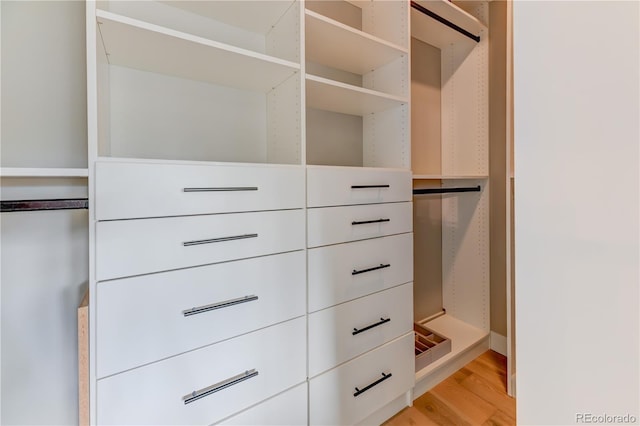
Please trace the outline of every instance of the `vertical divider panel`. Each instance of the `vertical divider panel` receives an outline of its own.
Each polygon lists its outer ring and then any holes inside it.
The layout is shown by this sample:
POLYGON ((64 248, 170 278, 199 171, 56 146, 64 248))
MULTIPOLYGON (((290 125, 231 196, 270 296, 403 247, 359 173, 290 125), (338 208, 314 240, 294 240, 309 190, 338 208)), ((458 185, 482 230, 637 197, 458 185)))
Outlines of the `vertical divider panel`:
POLYGON ((455 44, 442 49, 442 174, 447 175, 488 175, 488 84, 487 61, 488 45, 487 34, 484 30, 481 34, 481 41, 475 46, 463 44, 455 44))
POLYGON ((489 186, 486 180, 480 181, 456 181, 442 186, 453 186, 469 184, 482 185, 482 191, 446 196, 442 196, 442 263, 443 285, 443 306, 448 313, 461 320, 488 332, 490 327, 489 302, 490 293, 489 234, 489 186))
POLYGON ((268 93, 266 101, 267 105, 267 163, 301 164, 302 158, 301 124, 302 118, 300 113, 302 106, 300 95, 301 80, 299 72, 268 93))
POLYGON ((104 113, 105 107, 99 103, 101 91, 105 90, 104 80, 108 78, 108 67, 104 50, 99 55, 101 42, 99 38, 95 14, 96 2, 88 0, 85 5, 86 23, 87 97, 88 176, 89 238, 89 325, 88 329, 89 337, 88 387, 89 395, 89 420, 91 425, 97 423, 96 336, 96 311, 95 244, 95 162, 98 156, 105 148, 98 144, 108 142, 108 132, 106 136, 102 134, 105 130, 104 125, 100 125, 100 114, 104 113))

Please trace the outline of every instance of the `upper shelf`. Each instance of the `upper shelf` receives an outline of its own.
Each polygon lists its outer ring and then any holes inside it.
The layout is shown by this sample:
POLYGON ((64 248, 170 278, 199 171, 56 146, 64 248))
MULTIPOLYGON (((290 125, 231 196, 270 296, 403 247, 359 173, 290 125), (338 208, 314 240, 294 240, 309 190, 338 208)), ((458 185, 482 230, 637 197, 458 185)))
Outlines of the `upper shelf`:
POLYGON ((88 177, 88 169, 84 168, 27 168, 19 167, 15 168, 11 167, 2 167, 0 170, 0 176, 3 177, 28 178, 81 178, 88 177))
POLYGON ((407 49, 361 31, 310 10, 306 10, 306 52, 308 60, 328 66, 350 72, 363 75, 397 59, 408 53, 407 49))
POLYGON ((101 38, 110 64, 124 66, 137 69, 243 89, 266 92, 277 86, 299 70, 301 66, 292 62, 210 40, 101 10, 97 10, 96 15, 98 20, 101 38))
POLYGON ((476 18, 447 0, 412 0, 411 5, 411 36, 441 49, 455 43, 461 43, 476 44, 479 39, 481 32, 487 28, 476 18))
POLYGON ((316 76, 310 75, 306 75, 306 86, 307 106, 319 109, 341 113, 361 116, 393 108, 408 103, 407 99, 363 88, 342 83, 316 76))
POLYGON ((278 21, 295 2, 292 0, 286 1, 280 0, 244 1, 162 1, 162 3, 178 8, 231 25, 241 28, 254 33, 265 34, 272 29, 278 21))

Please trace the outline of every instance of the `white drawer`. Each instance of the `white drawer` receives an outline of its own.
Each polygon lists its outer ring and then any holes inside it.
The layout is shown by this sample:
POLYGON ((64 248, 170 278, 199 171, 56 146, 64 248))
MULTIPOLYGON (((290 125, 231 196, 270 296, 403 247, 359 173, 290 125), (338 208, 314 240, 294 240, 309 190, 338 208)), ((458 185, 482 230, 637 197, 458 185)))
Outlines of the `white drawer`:
POLYGON ((304 381, 306 374, 305 344, 306 338, 306 322, 304 318, 299 318, 156 363, 110 377, 98 380, 97 391, 97 423, 102 424, 179 424, 200 425, 213 423, 304 381), (186 398, 199 396, 209 390, 208 394, 191 402, 186 398))
POLYGON ((196 165, 98 162, 95 169, 96 183, 96 220, 104 220, 233 212, 300 208, 304 207, 304 168, 292 166, 236 165, 196 165))
POLYGON ((99 283, 97 287, 97 377, 103 377, 145 364, 305 314, 305 262, 303 250, 289 253, 123 279, 99 283))
POLYGON ((413 287, 411 282, 403 285, 396 287, 327 309, 316 312, 309 316, 308 336, 309 342, 309 376, 313 377, 346 361, 387 342, 413 329, 413 287))
POLYGON ((220 425, 239 426, 253 425, 268 426, 299 426, 307 424, 307 410, 308 406, 307 397, 307 384, 305 383, 298 386, 257 405, 219 423, 220 425))
POLYGON ((96 272, 98 280, 102 280, 213 263, 262 255, 296 250, 304 248, 304 210, 287 210, 281 211, 212 215, 166 218, 97 222, 96 235, 96 272))
POLYGON ((315 207, 349 205, 412 201, 412 176, 410 170, 367 168, 360 168, 320 166, 307 166, 307 207, 315 207))
POLYGON ((393 400, 414 386, 415 377, 414 366, 414 338, 412 332, 379 348, 310 380, 309 385, 310 425, 350 425, 356 423, 393 400), (356 388, 363 392, 356 396, 356 388), (373 387, 366 388, 377 382, 373 387), (386 378, 391 373, 391 377, 386 378))
POLYGON ((413 215, 411 202, 395 203, 337 207, 307 209, 308 221, 308 248, 372 238, 389 235, 412 232, 412 225, 413 215))
POLYGON ((340 303, 373 293, 397 285, 413 281, 413 233, 406 233, 397 235, 329 246, 310 249, 308 253, 309 311, 313 312, 340 303))

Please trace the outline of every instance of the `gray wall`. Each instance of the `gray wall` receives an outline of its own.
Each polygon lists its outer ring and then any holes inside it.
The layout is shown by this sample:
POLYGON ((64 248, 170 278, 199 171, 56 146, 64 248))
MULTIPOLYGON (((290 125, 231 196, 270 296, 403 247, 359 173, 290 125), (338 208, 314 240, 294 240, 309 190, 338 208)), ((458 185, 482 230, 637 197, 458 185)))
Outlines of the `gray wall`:
MULTIPOLYGON (((0 421, 3 425, 22 424, 77 424, 77 350, 76 309, 88 280, 88 218, 86 210, 50 212, 3 213, 0 217, 1 312, 1 376, 0 421)), ((1 22, 1 89, 2 93, 0 162, 3 167, 61 167, 86 168, 87 154, 84 1, 16 2, 3 0, 0 4, 1 22)), ((1 199, 86 197, 86 179, 1 178, 1 199)))

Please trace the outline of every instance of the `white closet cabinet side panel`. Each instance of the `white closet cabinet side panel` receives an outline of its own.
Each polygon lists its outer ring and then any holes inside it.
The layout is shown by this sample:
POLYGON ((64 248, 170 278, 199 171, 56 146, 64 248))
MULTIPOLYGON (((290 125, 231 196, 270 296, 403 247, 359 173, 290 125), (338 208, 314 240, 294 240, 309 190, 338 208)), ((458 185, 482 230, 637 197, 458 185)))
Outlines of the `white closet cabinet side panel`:
POLYGON ((474 46, 461 43, 453 44, 442 50, 441 60, 442 68, 441 80, 442 124, 442 175, 489 175, 489 114, 488 47, 488 33, 485 29, 480 33, 481 41, 474 46))
POLYGON ((307 240, 308 248, 372 238, 389 235, 412 232, 412 202, 406 202, 402 203, 393 203, 323 208, 316 208, 307 210, 308 220, 308 233, 307 240))
POLYGON ((407 201, 412 201, 412 189, 411 172, 407 170, 396 170, 368 168, 316 166, 307 166, 307 207, 337 206, 359 204, 366 204, 407 201))
POLYGON ((266 162, 267 130, 266 95, 260 92, 238 89, 117 66, 110 66, 110 156, 117 157, 192 160, 255 162, 266 162))
MULTIPOLYGON (((490 258, 489 209, 489 183, 482 185, 482 191, 466 193, 459 196, 442 198, 442 284, 443 306, 447 313, 486 332, 490 331, 490 258)), ((464 184, 464 180, 457 183, 464 184)))
POLYGON ((282 211, 195 216, 168 218, 97 222, 96 232, 96 272, 98 280, 103 280, 207 264, 276 253, 298 250, 304 248, 304 210, 284 210, 282 211))
POLYGON ((305 144, 301 144, 302 124, 302 116, 301 101, 302 93, 300 72, 275 87, 267 93, 266 98, 267 135, 266 162, 274 164, 301 164, 304 157, 305 144))
POLYGON ((411 283, 393 288, 310 314, 309 319, 309 376, 314 376, 391 340, 403 334, 411 331, 413 326, 413 311, 409 308, 412 304, 413 287, 411 283))
POLYGON ((96 216, 98 220, 104 220, 235 212, 300 208, 304 207, 304 171, 303 167, 259 165, 170 164, 130 162, 98 162, 95 169, 96 179, 96 216))
POLYGON ((413 387, 415 378, 414 357, 414 335, 410 333, 368 353, 310 380, 309 385, 309 415, 311 425, 351 425, 356 423, 382 407, 413 387), (384 378, 383 374, 391 376, 355 397, 356 389, 362 389, 384 378))
POLYGON ((299 426, 307 424, 307 417, 308 403, 307 398, 308 392, 307 384, 305 383, 298 386, 244 411, 237 415, 222 421, 217 424, 232 426, 258 425, 265 426, 299 426))
POLYGON ((274 326, 127 372, 106 378, 98 381, 98 424, 175 424, 208 425, 304 381, 306 374, 306 319, 300 318, 274 326), (211 386, 220 385, 227 380, 254 370, 258 374, 188 403, 184 400, 211 386))
POLYGON ((397 235, 323 247, 315 248, 308 250, 308 264, 309 312, 314 312, 321 309, 395 286, 409 282, 413 280, 413 233, 407 233, 397 235), (366 270, 370 271, 357 273, 366 270))
POLYGON ((305 314, 305 264, 303 250, 289 253, 206 266, 99 283, 97 295, 97 376, 102 377, 177 354, 305 314))

